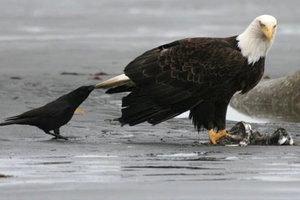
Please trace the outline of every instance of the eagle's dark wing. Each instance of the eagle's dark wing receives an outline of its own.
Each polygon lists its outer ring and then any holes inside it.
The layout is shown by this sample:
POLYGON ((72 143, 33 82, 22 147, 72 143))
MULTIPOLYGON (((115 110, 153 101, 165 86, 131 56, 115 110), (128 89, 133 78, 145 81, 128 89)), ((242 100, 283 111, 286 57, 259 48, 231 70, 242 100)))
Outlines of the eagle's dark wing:
POLYGON ((236 76, 241 72, 243 66, 247 62, 240 52, 236 47, 225 39, 207 38, 193 38, 176 41, 172 43, 164 45, 146 52, 128 64, 125 70, 125 74, 137 85, 132 90, 130 94, 123 98, 122 103, 122 117, 119 119, 122 124, 134 125, 146 121, 152 124, 156 124, 180 114, 192 108, 203 101, 213 97, 215 90, 219 88, 230 89, 235 81, 236 76))

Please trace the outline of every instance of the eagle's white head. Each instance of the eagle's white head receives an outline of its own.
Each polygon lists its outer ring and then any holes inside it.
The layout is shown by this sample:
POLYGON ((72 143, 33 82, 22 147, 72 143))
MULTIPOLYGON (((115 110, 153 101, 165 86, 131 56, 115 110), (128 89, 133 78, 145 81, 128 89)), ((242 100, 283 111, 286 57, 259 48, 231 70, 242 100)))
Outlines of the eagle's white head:
POLYGON ((242 53, 245 58, 246 56, 248 60, 248 64, 253 64, 266 55, 272 44, 274 40, 275 35, 277 26, 277 22, 276 18, 270 15, 263 15, 256 17, 250 24, 244 32, 237 37, 238 42, 238 46, 241 50, 242 53))

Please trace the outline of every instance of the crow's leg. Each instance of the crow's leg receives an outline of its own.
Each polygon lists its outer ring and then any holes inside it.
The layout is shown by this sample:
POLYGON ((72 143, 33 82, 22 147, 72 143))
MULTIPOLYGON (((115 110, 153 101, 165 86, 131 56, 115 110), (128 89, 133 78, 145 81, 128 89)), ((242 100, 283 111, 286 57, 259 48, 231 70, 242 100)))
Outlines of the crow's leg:
POLYGON ((54 133, 58 139, 60 139, 69 140, 67 138, 60 135, 60 131, 59 128, 53 130, 54 132, 54 133))
POLYGON ((57 129, 52 130, 54 131, 54 134, 59 135, 60 135, 60 131, 61 130, 57 129))
POLYGON ((55 132, 53 133, 52 133, 49 131, 45 131, 45 133, 51 135, 55 137, 54 139, 60 139, 69 140, 67 138, 60 135, 59 129, 57 129, 53 131, 55 132))

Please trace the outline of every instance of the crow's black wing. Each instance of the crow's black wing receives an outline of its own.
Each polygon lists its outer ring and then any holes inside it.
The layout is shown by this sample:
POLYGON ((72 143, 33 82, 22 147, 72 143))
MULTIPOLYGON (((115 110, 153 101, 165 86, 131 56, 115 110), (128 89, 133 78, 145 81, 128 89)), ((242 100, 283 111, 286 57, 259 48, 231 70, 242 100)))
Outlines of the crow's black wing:
POLYGON ((49 118, 49 119, 53 118, 62 117, 65 113, 70 112, 71 108, 72 110, 72 106, 70 106, 68 102, 64 101, 63 99, 59 99, 59 100, 54 101, 47 104, 43 106, 23 113, 19 115, 7 118, 6 121, 10 121, 21 120, 21 119, 24 121, 34 119, 45 118, 49 118))

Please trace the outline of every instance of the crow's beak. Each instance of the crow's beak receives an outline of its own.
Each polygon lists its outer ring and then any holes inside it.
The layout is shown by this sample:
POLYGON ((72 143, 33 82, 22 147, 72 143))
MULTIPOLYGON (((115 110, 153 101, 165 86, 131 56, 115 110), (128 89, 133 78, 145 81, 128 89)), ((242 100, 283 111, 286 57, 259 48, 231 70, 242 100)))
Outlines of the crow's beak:
POLYGON ((94 90, 95 89, 95 85, 90 85, 88 89, 90 92, 94 90))

